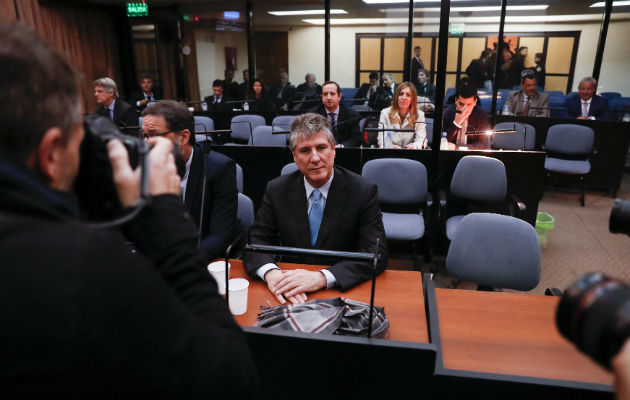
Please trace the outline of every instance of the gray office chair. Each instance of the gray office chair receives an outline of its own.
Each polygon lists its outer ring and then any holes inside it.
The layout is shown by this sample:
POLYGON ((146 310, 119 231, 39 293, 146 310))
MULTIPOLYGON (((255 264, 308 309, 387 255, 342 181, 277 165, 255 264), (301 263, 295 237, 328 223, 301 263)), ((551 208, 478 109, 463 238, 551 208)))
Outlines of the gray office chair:
POLYGON ((548 131, 544 148, 547 153, 544 166, 547 171, 547 176, 550 177, 551 173, 558 174, 573 175, 579 177, 580 189, 580 204, 584 207, 584 197, 583 178, 591 171, 591 165, 589 159, 594 152, 594 132, 592 128, 585 126, 573 124, 558 124, 550 127, 548 131))
POLYGON ((287 164, 282 168, 280 176, 281 175, 284 175, 289 174, 293 172, 298 170, 298 168, 295 162, 287 164))
MULTIPOLYGON (((427 203, 427 171, 423 164, 418 161, 400 158, 383 158, 368 161, 363 165, 362 176, 378 186, 378 198, 381 208, 386 237, 391 240, 410 241, 414 252, 414 263, 416 260, 416 249, 415 242, 424 236, 425 228, 425 220, 429 215, 428 210, 423 210, 427 203)), ((425 259, 428 259, 428 246, 425 240, 425 259)))
POLYGON ((352 109, 358 112, 359 111, 372 111, 372 110, 368 105, 360 104, 355 104, 351 106, 352 109))
MULTIPOLYGON (((290 124, 297 115, 280 115, 275 117, 272 121, 272 125, 273 131, 290 131, 290 124)), ((290 134, 287 133, 283 135, 286 141, 286 145, 289 145, 290 134)))
POLYGON ((265 125, 265 118, 259 115, 249 114, 235 115, 231 120, 231 137, 233 141, 235 140, 243 142, 249 142, 251 139, 253 130, 258 126, 265 125))
POLYGON ((463 218, 451 241, 446 260, 446 269, 447 273, 459 279, 476 283, 481 287, 504 288, 526 291, 534 289, 539 283, 541 271, 541 256, 540 247, 535 230, 529 223, 513 217, 490 213, 472 213, 463 218))
POLYGON ((432 118, 425 118, 425 127, 427 135, 427 141, 429 146, 433 145, 432 144, 434 124, 434 119, 432 118))
POLYGON ((516 122, 502 122, 495 125, 494 130, 502 130, 513 129, 517 132, 496 133, 493 135, 492 142, 492 149, 517 150, 533 150, 535 146, 536 129, 532 125, 516 122))
POLYGON ((239 193, 243 193, 243 170, 241 166, 237 163, 235 163, 236 171, 236 181, 237 189, 239 193))
POLYGON ((195 139, 197 143, 200 143, 211 139, 209 135, 203 133, 214 130, 214 121, 210 117, 204 116, 194 116, 194 121, 195 139))
POLYGON ((504 164, 498 159, 482 156, 464 156, 458 163, 452 177, 450 187, 450 198, 446 204, 441 202, 442 207, 447 206, 447 210, 441 210, 442 218, 446 218, 443 224, 447 238, 452 240, 466 214, 482 211, 487 212, 495 212, 520 217, 525 210, 525 205, 512 195, 508 196, 507 189, 507 178, 504 164))
POLYGON ((237 217, 240 231, 239 233, 248 228, 253 224, 254 220, 254 209, 252 200, 247 196, 241 193, 238 193, 237 217))
POLYGON ((263 125, 255 127, 252 133, 252 137, 248 144, 256 146, 286 146, 286 136, 282 134, 278 134, 274 135, 272 132, 272 127, 270 126, 263 125))

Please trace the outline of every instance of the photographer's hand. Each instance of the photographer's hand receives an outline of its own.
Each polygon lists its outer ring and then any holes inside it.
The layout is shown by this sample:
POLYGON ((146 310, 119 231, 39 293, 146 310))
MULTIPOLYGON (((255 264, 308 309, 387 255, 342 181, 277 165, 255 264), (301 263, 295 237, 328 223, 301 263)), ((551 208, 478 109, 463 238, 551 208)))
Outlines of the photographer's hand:
POLYGON ((611 363, 615 377, 615 389, 617 400, 630 400, 630 339, 627 339, 618 354, 612 359, 611 363))
MULTIPOLYGON (((148 143, 152 146, 149 156, 149 191, 151 195, 156 195, 170 193, 180 195, 180 179, 177 172, 172 151, 172 142, 167 139, 157 137, 149 139, 148 143)), ((140 196, 140 169, 132 170, 129 161, 127 151, 120 141, 116 140, 112 140, 107 143, 109 157, 113 172, 113 178, 121 203, 124 207, 128 207, 137 202, 140 196)))

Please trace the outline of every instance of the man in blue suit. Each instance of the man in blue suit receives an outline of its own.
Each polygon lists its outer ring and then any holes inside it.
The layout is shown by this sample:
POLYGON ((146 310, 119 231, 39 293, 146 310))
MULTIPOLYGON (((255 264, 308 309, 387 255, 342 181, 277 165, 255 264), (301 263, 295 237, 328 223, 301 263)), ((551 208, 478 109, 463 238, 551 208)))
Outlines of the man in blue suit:
POLYGON ((610 120, 609 107, 608 100, 595 94, 597 86, 597 81, 591 77, 586 77, 581 80, 578 87, 578 96, 568 96, 564 104, 565 109, 563 113, 563 118, 570 118, 598 120, 610 120))
POLYGON ((208 261, 223 256, 234 234, 234 229, 237 225, 237 207, 236 168, 233 160, 217 152, 210 152, 206 157, 201 146, 195 142, 194 129, 194 116, 185 107, 172 100, 163 100, 150 104, 143 112, 143 122, 142 127, 145 137, 162 136, 171 140, 175 147, 175 160, 181 179, 180 187, 184 204, 186 209, 200 229, 201 242, 199 247, 204 251, 208 261), (204 187, 204 177, 207 182, 204 187))

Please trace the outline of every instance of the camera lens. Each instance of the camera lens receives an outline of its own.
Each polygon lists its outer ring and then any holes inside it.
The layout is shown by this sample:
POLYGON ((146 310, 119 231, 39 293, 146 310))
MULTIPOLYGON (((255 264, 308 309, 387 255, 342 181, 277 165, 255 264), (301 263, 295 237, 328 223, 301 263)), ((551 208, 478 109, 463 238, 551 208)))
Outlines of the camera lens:
POLYGON ((621 281, 607 277, 600 273, 592 273, 581 278, 567 289, 558 306, 556 317, 557 325, 561 333, 581 350, 605 367, 610 369, 610 359, 618 352, 625 341, 630 335, 630 286, 621 281))
POLYGON ((609 229, 611 233, 620 233, 625 234, 630 236, 630 201, 624 201, 620 199, 616 199, 613 205, 611 212, 609 224, 609 229))

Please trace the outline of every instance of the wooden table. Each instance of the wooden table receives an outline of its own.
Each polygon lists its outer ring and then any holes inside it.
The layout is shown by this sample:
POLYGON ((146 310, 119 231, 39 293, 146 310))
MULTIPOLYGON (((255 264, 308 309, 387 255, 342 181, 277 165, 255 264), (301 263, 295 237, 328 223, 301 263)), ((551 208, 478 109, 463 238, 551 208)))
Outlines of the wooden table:
POLYGON ((438 324, 442 366, 438 355, 438 368, 445 374, 449 370, 545 379, 549 385, 556 381, 569 381, 580 383, 575 387, 583 387, 595 390, 609 390, 613 380, 612 375, 578 350, 574 345, 562 337, 556 327, 555 314, 559 297, 521 294, 444 289, 434 289, 437 318, 431 317, 431 328, 438 324))
MULTIPOLYGON (((391 340, 424 343, 429 343, 422 286, 422 278, 420 272, 386 270, 377 277, 374 304, 385 308, 385 312, 390 322, 390 327, 387 339, 391 340)), ((254 279, 247 275, 241 260, 230 260, 232 278, 247 278, 250 283, 248 294, 248 310, 246 314, 234 317, 241 326, 253 326, 257 319, 257 314, 260 310, 260 306, 279 305, 277 300, 268 289, 265 283, 258 279, 254 279)), ((345 292, 333 289, 320 291, 308 294, 309 299, 344 297, 370 304, 371 282, 365 282, 345 292)), ((280 266, 284 269, 299 269, 318 270, 322 267, 287 263, 280 266)))

